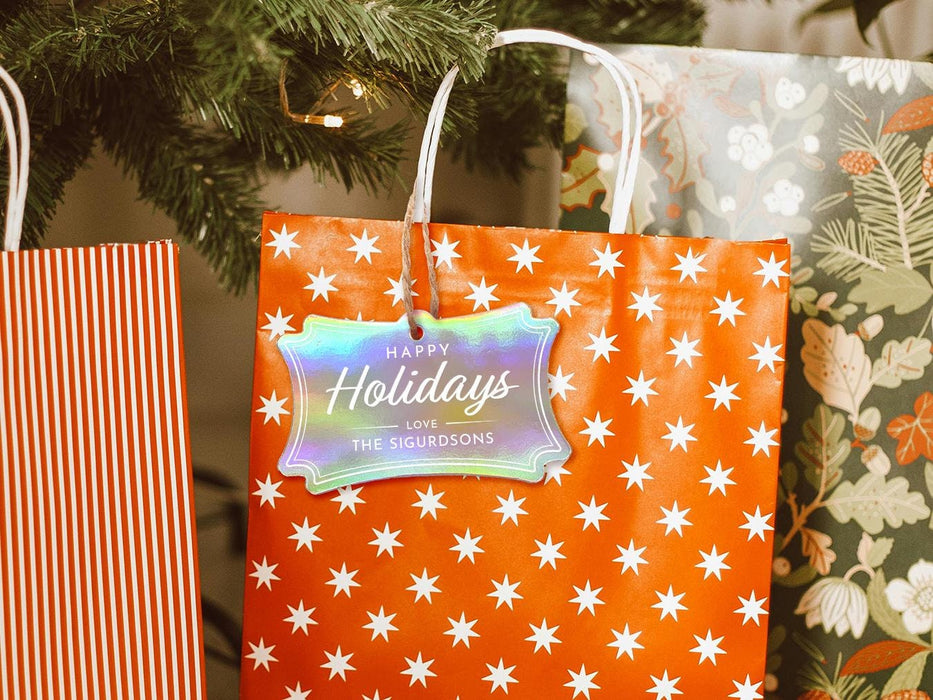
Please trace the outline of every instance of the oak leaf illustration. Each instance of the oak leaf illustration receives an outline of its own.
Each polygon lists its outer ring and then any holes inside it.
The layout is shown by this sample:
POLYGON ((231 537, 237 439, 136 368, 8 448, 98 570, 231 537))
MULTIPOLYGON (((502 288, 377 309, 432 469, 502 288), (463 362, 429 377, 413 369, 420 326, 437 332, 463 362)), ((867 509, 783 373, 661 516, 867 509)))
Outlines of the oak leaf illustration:
POLYGON ((890 436, 897 439, 896 458, 901 465, 909 464, 922 455, 929 459, 933 459, 933 392, 928 391, 920 395, 916 400, 914 406, 915 415, 904 414, 892 420, 887 427, 887 431, 890 436))

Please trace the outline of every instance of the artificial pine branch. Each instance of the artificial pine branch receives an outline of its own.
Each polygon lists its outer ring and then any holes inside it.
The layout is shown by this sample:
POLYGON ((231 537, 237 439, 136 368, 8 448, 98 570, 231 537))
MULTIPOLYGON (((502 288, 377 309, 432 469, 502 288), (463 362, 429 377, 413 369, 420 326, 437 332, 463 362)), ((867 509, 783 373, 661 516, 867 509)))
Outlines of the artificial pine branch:
POLYGON ((701 28, 702 7, 698 0, 360 0, 214 0, 72 0, 68 2, 21 0, 0 6, 0 62, 15 76, 26 96, 34 138, 31 181, 25 226, 25 244, 38 245, 68 181, 98 143, 139 181, 140 196, 175 218, 179 234, 207 256, 226 285, 240 290, 254 277, 258 261, 255 234, 261 208, 258 190, 264 169, 287 170, 309 165, 317 177, 333 176, 349 187, 361 184, 373 190, 391 183, 402 154, 406 125, 383 126, 370 116, 337 111, 346 118, 341 129, 294 124, 279 109, 278 81, 283 62, 288 61, 288 93, 297 109, 309 110, 338 86, 357 83, 366 88, 366 103, 377 107, 398 99, 420 116, 427 109, 441 75, 454 63, 460 64, 468 83, 451 103, 447 129, 463 136, 456 148, 470 162, 517 175, 525 164, 524 150, 539 142, 559 143, 564 97, 557 53, 545 48, 511 47, 487 61, 485 50, 497 27, 540 26, 567 31, 595 41, 697 42, 701 28))

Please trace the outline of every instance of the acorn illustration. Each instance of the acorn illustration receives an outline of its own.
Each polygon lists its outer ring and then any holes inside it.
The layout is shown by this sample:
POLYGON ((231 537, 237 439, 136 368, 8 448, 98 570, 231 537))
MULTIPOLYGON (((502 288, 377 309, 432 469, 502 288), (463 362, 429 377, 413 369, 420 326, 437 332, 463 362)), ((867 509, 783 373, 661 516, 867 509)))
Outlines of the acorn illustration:
POLYGON ((921 690, 900 690, 884 695, 880 700, 931 700, 931 696, 927 693, 921 690))
POLYGON ((926 183, 931 187, 933 187, 933 151, 926 153, 922 162, 922 175, 926 183))
POLYGON ((838 163, 847 173, 857 176, 867 175, 873 171, 878 161, 872 155, 866 151, 857 151, 853 150, 845 153, 838 159, 838 163))

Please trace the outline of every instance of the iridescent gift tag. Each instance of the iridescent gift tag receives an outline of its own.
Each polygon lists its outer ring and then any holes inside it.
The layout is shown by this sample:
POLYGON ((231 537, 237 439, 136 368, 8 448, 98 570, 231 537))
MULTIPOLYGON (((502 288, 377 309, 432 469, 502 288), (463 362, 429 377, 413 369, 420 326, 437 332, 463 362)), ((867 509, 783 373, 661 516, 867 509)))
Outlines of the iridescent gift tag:
POLYGON ((295 409, 289 439, 278 465, 284 475, 304 477, 309 491, 319 493, 350 484, 395 477, 446 474, 503 477, 533 482, 542 479, 545 464, 566 461, 571 451, 557 424, 547 394, 548 359, 559 324, 553 319, 534 319, 527 304, 517 304, 486 313, 439 320, 420 310, 413 316, 424 335, 412 340, 407 317, 395 322, 359 322, 315 316, 306 317, 302 332, 282 336, 277 343, 290 371, 295 409))

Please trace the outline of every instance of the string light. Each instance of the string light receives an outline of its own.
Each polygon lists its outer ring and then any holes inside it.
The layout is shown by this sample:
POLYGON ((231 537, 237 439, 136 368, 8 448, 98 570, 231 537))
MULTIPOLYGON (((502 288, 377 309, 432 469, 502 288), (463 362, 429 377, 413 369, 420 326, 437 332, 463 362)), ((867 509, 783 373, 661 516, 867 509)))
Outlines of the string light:
POLYGON ((288 97, 285 83, 287 63, 287 60, 282 62, 279 79, 279 91, 280 103, 283 114, 292 121, 300 124, 317 125, 327 128, 341 128, 344 124, 344 119, 341 115, 329 114, 321 115, 309 113, 295 113, 290 110, 288 97))

